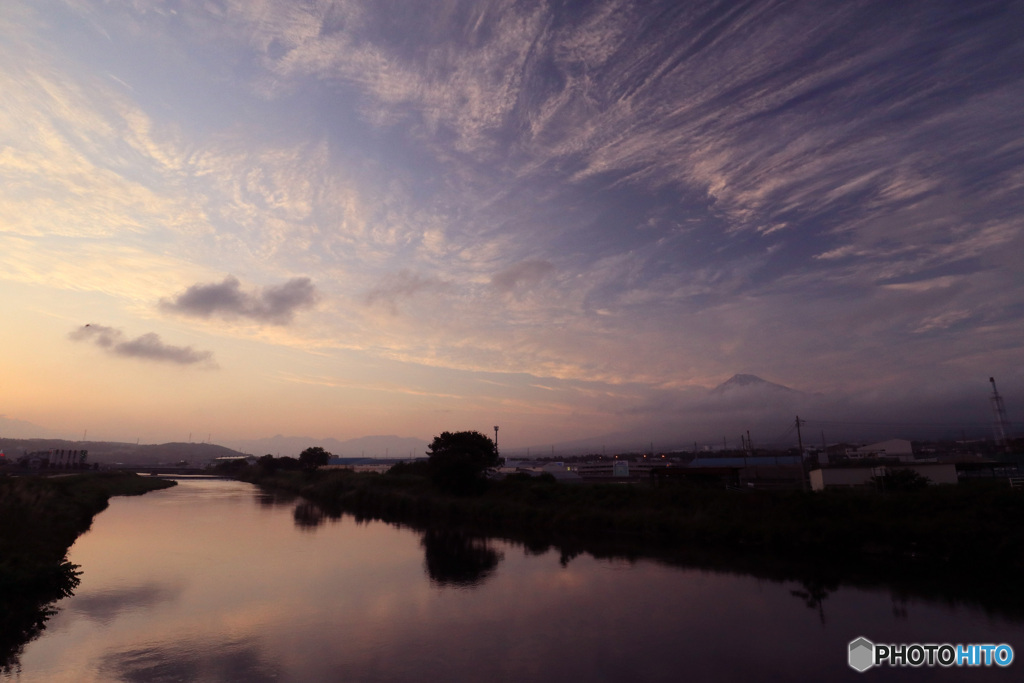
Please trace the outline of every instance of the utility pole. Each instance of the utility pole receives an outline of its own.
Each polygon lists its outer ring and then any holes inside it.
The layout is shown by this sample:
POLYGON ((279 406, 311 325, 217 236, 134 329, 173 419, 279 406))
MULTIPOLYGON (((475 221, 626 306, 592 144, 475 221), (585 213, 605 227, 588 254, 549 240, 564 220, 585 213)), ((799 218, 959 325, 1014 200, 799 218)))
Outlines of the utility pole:
POLYGON ((797 415, 795 422, 798 435, 798 439, 799 449, 801 460, 803 459, 803 450, 801 430, 801 419, 797 415))
POLYGON ((798 436, 800 471, 802 490, 806 492, 807 486, 804 456, 804 451, 802 442, 801 423, 800 417, 796 415, 795 422, 798 436))

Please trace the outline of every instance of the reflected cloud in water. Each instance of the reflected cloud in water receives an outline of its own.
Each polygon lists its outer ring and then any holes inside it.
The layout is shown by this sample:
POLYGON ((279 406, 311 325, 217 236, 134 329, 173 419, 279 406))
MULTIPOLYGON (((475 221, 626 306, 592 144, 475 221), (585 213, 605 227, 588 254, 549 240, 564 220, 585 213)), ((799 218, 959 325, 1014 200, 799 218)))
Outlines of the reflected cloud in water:
POLYGON ((108 653, 103 656, 99 668, 100 674, 107 680, 147 683, 155 681, 207 681, 211 683, 225 681, 244 681, 251 683, 280 680, 280 673, 274 665, 270 663, 257 642, 251 639, 242 641, 224 641, 212 643, 202 643, 194 641, 180 641, 108 653))
POLYGON ((75 596, 66 606, 69 610, 101 623, 107 623, 123 613, 151 608, 162 603, 176 600, 182 591, 181 585, 174 585, 150 583, 142 585, 75 596))

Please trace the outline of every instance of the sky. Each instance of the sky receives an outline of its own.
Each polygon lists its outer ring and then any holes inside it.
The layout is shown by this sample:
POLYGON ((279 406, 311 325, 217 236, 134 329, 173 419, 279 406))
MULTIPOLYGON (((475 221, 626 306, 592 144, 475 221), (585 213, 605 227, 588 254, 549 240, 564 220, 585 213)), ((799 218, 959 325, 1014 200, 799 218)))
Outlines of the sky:
MULTIPOLYGON (((442 431, 501 429, 500 442, 516 448, 622 433, 684 443, 740 433, 753 417, 706 392, 740 372, 796 389, 809 420, 890 420, 894 437, 916 423, 990 427, 989 376, 995 376, 1013 421, 1024 414, 1024 1, 713 1, 115 0, 5 0, 0 7, 0 410, 8 437, 29 424, 65 437, 149 442, 250 439, 280 434, 340 438, 386 433, 428 440, 442 431)), ((768 423, 783 433, 793 418, 788 405, 768 423)))

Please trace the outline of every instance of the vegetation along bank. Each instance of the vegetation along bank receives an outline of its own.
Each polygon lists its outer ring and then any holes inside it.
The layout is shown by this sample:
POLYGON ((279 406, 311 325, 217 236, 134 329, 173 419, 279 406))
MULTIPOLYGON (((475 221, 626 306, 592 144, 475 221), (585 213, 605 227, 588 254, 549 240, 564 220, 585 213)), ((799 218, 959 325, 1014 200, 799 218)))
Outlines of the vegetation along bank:
POLYGON ((90 527, 94 515, 106 508, 111 496, 140 494, 175 485, 173 481, 139 476, 129 472, 86 472, 61 476, 0 476, 0 671, 8 670, 16 662, 21 646, 41 631, 53 610, 49 607, 54 601, 71 594, 78 583, 79 568, 67 561, 67 552, 78 536, 90 527))

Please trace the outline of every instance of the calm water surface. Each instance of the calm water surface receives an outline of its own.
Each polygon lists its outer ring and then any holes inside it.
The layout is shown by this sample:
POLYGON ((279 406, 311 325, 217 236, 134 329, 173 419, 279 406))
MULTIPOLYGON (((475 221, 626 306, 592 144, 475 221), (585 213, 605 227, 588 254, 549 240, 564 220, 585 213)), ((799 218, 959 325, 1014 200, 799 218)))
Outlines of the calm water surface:
POLYGON ((178 487, 133 498, 115 498, 74 546, 69 558, 83 568, 82 581, 74 596, 62 601, 42 636, 25 647, 19 671, 2 679, 22 681, 628 681, 1023 680, 1024 626, 968 608, 897 599, 885 591, 838 589, 818 604, 801 585, 638 562, 563 557, 555 550, 534 555, 508 542, 471 540, 454 534, 425 534, 377 522, 323 521, 313 509, 271 497, 242 482, 185 479, 178 487), (846 666, 846 643, 862 635, 876 642, 1009 643, 1019 659, 1007 669, 873 669, 861 675, 846 666))

